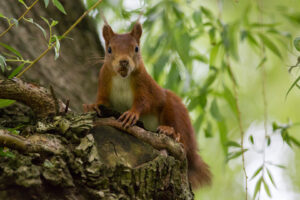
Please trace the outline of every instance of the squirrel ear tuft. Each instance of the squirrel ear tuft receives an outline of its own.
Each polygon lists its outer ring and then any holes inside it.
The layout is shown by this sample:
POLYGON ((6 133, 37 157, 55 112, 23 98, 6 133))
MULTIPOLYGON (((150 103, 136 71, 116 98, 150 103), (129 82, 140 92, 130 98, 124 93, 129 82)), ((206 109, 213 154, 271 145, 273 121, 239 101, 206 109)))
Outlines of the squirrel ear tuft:
POLYGON ((103 36, 105 40, 106 44, 108 44, 110 40, 114 35, 114 33, 112 29, 109 25, 104 25, 103 30, 103 36))
POLYGON ((130 34, 136 39, 138 43, 140 42, 140 38, 142 34, 142 27, 140 23, 138 21, 133 27, 133 28, 130 34))

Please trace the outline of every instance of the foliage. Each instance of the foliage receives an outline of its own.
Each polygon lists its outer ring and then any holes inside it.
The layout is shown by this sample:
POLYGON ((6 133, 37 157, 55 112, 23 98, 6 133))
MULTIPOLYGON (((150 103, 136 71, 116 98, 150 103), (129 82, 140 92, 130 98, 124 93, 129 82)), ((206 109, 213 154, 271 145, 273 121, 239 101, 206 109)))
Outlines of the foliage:
MULTIPOLYGON (((197 133, 203 133, 206 138, 218 137, 227 161, 238 158, 249 149, 243 149, 240 143, 236 142, 236 138, 229 135, 232 130, 232 125, 238 123, 239 113, 236 106, 234 86, 240 84, 235 71, 231 71, 232 65, 241 65, 241 49, 246 47, 254 55, 258 61, 254 67, 259 71, 264 70, 271 60, 277 60, 281 62, 286 59, 287 44, 292 42, 292 34, 283 30, 279 22, 271 19, 272 15, 251 2, 244 4, 243 10, 239 16, 225 21, 222 16, 225 1, 216 1, 219 6, 218 10, 212 10, 207 6, 203 6, 203 2, 198 3, 194 1, 169 1, 146 1, 142 3, 140 8, 128 9, 122 1, 118 1, 121 6, 116 8, 114 3, 107 3, 105 12, 115 17, 109 19, 109 23, 113 25, 119 21, 130 21, 134 24, 140 11, 144 11, 144 19, 142 19, 144 29, 143 56, 148 69, 159 84, 174 91, 182 97, 187 105, 193 119, 195 129, 197 133), (262 21, 260 17, 254 17, 263 15, 266 20, 262 21), (201 75, 207 71, 206 76, 201 75)), ((272 195, 266 178, 275 186, 274 179, 268 167, 263 164, 251 177, 255 177, 264 171, 268 176, 261 176, 257 183, 254 195, 254 199, 262 187, 269 197, 272 195)), ((285 132, 283 128, 282 140, 288 144, 299 144, 298 140, 285 132)), ((287 90, 287 95, 294 86, 298 86, 299 76, 287 90)), ((128 31, 130 27, 125 27, 123 22, 121 27, 115 31, 128 31)), ((299 38, 295 38, 294 42, 295 48, 299 50, 299 38)), ((281 12, 285 19, 280 19, 284 22, 291 22, 285 17, 287 12, 281 12)), ((268 135, 266 149, 270 145, 272 137, 268 135)), ((254 144, 253 136, 248 139, 254 144)))

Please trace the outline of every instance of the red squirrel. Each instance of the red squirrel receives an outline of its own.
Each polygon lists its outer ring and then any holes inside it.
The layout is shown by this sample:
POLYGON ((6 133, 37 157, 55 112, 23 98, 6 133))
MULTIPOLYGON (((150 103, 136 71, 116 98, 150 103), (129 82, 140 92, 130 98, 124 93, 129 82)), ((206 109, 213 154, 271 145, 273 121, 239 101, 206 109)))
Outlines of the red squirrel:
POLYGON ((98 91, 96 104, 83 104, 84 112, 96 110, 99 114, 101 112, 98 107, 101 104, 123 113, 118 119, 125 128, 132 126, 139 120, 143 121, 145 128, 149 130, 168 135, 182 143, 186 152, 188 163, 188 173, 190 182, 194 188, 211 183, 211 174, 208 166, 197 153, 197 145, 195 135, 188 112, 181 99, 172 92, 159 86, 146 71, 142 58, 140 48, 140 40, 142 33, 142 26, 138 21, 134 26, 131 32, 124 34, 120 34, 114 33, 111 27, 106 23, 103 28, 103 35, 106 47, 104 62, 99 74, 98 91))

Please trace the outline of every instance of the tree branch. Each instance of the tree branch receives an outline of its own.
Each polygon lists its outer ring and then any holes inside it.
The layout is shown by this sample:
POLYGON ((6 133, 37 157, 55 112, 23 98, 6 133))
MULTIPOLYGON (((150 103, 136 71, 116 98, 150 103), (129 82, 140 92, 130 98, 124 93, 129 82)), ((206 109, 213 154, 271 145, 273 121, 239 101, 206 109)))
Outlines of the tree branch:
MULTIPOLYGON (((55 102, 52 96, 48 91, 41 87, 32 84, 24 83, 21 79, 13 78, 15 79, 0 80, 0 98, 16 100, 30 107, 38 117, 43 118, 41 117, 46 117, 50 115, 55 115, 56 113, 55 102)), ((59 111, 62 112, 64 111, 65 105, 60 101, 58 101, 59 107, 59 111)))
POLYGON ((176 158, 180 160, 184 160, 186 157, 184 150, 180 143, 175 142, 174 140, 167 136, 162 134, 158 134, 153 132, 147 131, 137 126, 133 126, 126 129, 122 126, 122 123, 118 121, 113 118, 99 118, 94 121, 94 126, 111 126, 126 132, 147 143, 154 147, 156 149, 160 150, 165 149, 172 155, 176 158))
POLYGON ((64 147, 61 143, 59 139, 52 135, 40 134, 36 134, 31 136, 27 138, 22 137, 22 136, 11 134, 9 131, 0 129, 0 145, 8 147, 12 149, 18 150, 23 152, 32 153, 46 153, 61 154, 66 151, 64 147))

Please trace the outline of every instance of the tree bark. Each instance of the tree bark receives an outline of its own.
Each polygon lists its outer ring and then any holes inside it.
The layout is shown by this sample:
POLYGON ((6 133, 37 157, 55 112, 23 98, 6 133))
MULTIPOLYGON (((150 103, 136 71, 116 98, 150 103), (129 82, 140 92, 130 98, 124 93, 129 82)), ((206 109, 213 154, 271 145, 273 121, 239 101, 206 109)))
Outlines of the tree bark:
POLYGON ((121 114, 103 109, 105 115, 112 113, 112 118, 98 118, 95 113, 80 114, 59 112, 64 105, 59 103, 55 107, 55 101, 51 97, 51 93, 44 88, 25 83, 18 79, 11 80, 0 80, 1 98, 16 99, 30 106, 38 118, 31 123, 19 122, 24 126, 20 128, 20 135, 15 135, 5 128, 6 124, 2 122, 4 128, 0 129, 0 147, 10 148, 13 154, 0 158, 0 199, 17 200, 27 200, 37 199, 41 200, 62 199, 86 200, 91 199, 171 199, 193 199, 193 194, 187 177, 187 162, 182 146, 167 136, 147 131, 140 127, 134 126, 125 130, 113 116, 121 114), (44 109, 34 109, 46 104, 50 104, 44 109), (31 94, 34 101, 29 101, 31 94))
MULTIPOLYGON (((95 56, 101 57, 104 55, 102 46, 96 28, 95 23, 91 18, 87 17, 69 34, 70 39, 65 39, 61 41, 60 57, 54 61, 54 50, 50 52, 31 69, 22 76, 30 82, 38 83, 48 88, 50 84, 59 98, 63 100, 70 99, 70 109, 77 111, 82 111, 82 103, 90 103, 95 101, 97 85, 97 80, 100 64, 90 63, 95 56)), ((35 25, 21 20, 18 26, 11 29, 7 34, 0 38, 0 42, 11 46, 20 51, 24 58, 32 60, 42 53, 47 47, 47 42, 42 33, 35 25)), ((52 29, 55 34, 60 35, 75 22, 77 18, 81 16, 85 10, 81 0, 59 0, 64 5, 67 15, 65 15, 52 5, 51 0, 47 9, 45 8, 44 1, 40 0, 26 16, 27 18, 31 18, 48 31, 46 23, 40 17, 44 17, 50 20, 51 18, 60 22, 52 29)), ((17 1, 0 1, 0 13, 8 17, 19 18, 26 9, 17 1)), ((8 26, 4 19, 0 18, 0 33, 8 26)), ((34 0, 26 0, 27 5, 31 5, 34 0)), ((0 52, 6 51, 0 47, 0 52)), ((16 68, 16 64, 11 66, 16 68)), ((49 37, 49 32, 46 36, 49 37)))

